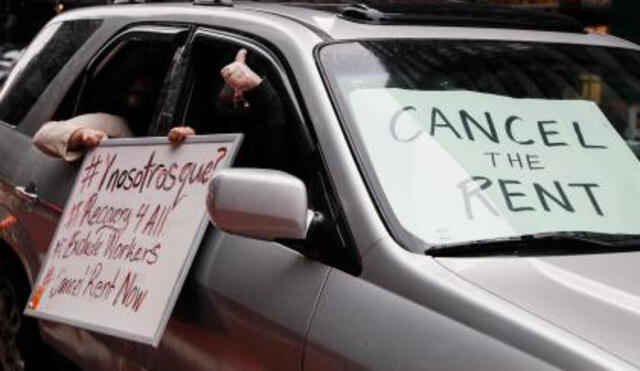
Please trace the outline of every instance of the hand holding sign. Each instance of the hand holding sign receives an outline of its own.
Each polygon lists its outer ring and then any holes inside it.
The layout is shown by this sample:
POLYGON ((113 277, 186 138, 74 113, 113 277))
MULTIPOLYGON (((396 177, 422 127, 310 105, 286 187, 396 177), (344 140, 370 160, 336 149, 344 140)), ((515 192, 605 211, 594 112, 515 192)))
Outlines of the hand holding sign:
POLYGON ((187 137, 195 135, 194 129, 188 126, 177 126, 179 127, 174 127, 170 130, 168 134, 168 138, 171 143, 175 145, 181 144, 187 137))
MULTIPOLYGON (((108 134, 101 130, 97 130, 89 128, 79 128, 73 132, 68 142, 68 150, 90 150, 96 147, 105 140, 108 139, 108 134)), ((195 131, 191 127, 185 126, 173 127, 168 134, 168 138, 171 143, 175 145, 181 144, 187 137, 195 135, 195 131)))
POLYGON ((243 100, 243 93, 256 87, 262 83, 262 79, 246 64, 246 58, 247 50, 243 48, 244 49, 239 50, 235 58, 235 61, 221 69, 221 74, 225 81, 234 91, 234 101, 243 100))
POLYGON ((87 128, 79 128, 73 132, 68 142, 68 149, 72 150, 83 149, 88 150, 94 148, 99 145, 102 141, 107 139, 108 137, 104 131, 87 128))
MULTIPOLYGON (((47 254, 26 309, 28 314, 154 345, 158 344, 207 224, 204 203, 208 182, 217 170, 230 164, 241 139, 238 134, 191 137, 179 149, 172 146, 163 138, 110 140, 91 151, 85 158, 47 254)), ((177 138, 194 132, 189 127, 177 127, 170 132, 177 138)), ((0 228, 11 221, 0 221, 0 228)))

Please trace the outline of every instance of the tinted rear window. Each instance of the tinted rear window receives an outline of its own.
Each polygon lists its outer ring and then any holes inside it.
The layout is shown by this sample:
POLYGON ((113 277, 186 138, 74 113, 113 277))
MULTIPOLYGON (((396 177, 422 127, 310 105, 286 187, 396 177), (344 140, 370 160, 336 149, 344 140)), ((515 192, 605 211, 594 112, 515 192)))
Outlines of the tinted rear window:
POLYGON ((46 26, 34 40, 24 54, 21 60, 16 66, 0 94, 0 120, 15 125, 19 124, 42 93, 57 74, 76 52, 101 24, 101 20, 79 20, 53 24, 46 26))

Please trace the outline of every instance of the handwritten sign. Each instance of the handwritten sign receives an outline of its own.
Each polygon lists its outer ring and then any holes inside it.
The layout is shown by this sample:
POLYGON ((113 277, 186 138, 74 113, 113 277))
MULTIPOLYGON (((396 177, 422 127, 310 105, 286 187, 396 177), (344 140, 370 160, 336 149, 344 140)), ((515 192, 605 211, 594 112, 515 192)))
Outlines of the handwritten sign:
POLYGON ((158 344, 207 224, 205 200, 208 182, 217 170, 229 166, 241 139, 241 134, 201 136, 188 139, 182 146, 174 147, 165 138, 109 140, 86 155, 27 306, 24 313, 154 345, 158 344))
POLYGON ((349 100, 355 120, 381 187, 397 218, 406 229, 430 243, 445 244, 539 233, 566 231, 582 231, 608 233, 640 233, 640 226, 636 221, 637 209, 640 204, 640 166, 637 159, 594 102, 570 100, 517 99, 494 95, 462 91, 431 92, 396 89, 365 89, 351 93, 349 100))

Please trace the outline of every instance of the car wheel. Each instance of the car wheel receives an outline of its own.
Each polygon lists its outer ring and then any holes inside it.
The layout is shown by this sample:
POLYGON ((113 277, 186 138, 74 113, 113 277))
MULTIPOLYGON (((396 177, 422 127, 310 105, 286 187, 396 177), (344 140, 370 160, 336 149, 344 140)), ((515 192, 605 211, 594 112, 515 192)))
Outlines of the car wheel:
POLYGON ((42 370, 57 371, 80 371, 79 367, 53 349, 45 345, 40 336, 36 319, 24 316, 23 311, 30 292, 28 281, 17 261, 0 254, 0 371, 38 371, 42 370))
POLYGON ((16 289, 9 278, 1 274, 0 279, 0 369, 9 371, 25 369, 25 364, 18 346, 18 339, 22 323, 22 308, 20 308, 18 295, 16 289))

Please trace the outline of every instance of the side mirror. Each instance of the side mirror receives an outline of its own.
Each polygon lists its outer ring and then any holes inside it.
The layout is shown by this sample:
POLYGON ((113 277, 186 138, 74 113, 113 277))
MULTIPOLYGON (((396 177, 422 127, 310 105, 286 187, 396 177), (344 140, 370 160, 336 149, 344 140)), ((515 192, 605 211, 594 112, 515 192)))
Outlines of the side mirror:
POLYGON ((263 169, 238 169, 222 169, 215 174, 210 183, 206 201, 208 213, 211 221, 214 225, 225 232, 242 236, 265 240, 286 239, 305 239, 313 213, 308 209, 307 192, 304 183, 299 179, 289 174, 280 171, 263 169))

